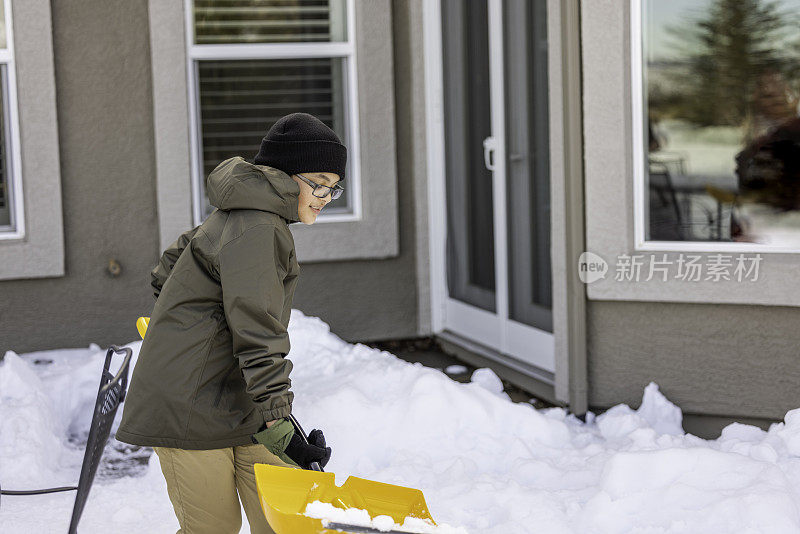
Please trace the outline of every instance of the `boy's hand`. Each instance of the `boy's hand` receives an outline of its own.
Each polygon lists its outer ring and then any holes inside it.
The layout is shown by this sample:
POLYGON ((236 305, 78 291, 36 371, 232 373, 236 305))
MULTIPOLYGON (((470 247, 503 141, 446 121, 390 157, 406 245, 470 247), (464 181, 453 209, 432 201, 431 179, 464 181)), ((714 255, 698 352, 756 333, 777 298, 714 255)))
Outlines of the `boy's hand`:
POLYGON ((304 468, 309 470, 311 462, 318 462, 323 469, 331 457, 331 447, 327 446, 324 436, 321 430, 315 429, 308 434, 308 445, 303 441, 301 437, 295 432, 285 450, 286 455, 304 468))
POLYGON ((313 429, 308 436, 308 443, 304 442, 301 436, 297 434, 287 418, 266 422, 266 428, 253 436, 254 441, 264 445, 286 463, 297 465, 305 469, 310 469, 311 462, 317 462, 324 468, 331 456, 331 447, 327 446, 322 430, 313 429), (278 423, 274 429, 269 428, 278 423))

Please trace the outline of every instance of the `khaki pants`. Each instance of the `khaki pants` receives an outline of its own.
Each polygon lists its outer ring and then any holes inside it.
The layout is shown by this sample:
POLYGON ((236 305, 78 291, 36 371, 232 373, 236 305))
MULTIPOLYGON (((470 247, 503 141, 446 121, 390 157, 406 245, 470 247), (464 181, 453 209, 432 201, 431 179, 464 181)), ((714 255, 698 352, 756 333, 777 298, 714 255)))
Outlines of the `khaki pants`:
POLYGON ((261 507, 256 486, 253 464, 260 463, 290 467, 261 444, 253 444, 212 450, 190 450, 171 448, 155 447, 167 485, 168 493, 180 526, 179 534, 238 534, 242 524, 239 499, 244 509, 253 534, 274 534, 266 519, 261 507))

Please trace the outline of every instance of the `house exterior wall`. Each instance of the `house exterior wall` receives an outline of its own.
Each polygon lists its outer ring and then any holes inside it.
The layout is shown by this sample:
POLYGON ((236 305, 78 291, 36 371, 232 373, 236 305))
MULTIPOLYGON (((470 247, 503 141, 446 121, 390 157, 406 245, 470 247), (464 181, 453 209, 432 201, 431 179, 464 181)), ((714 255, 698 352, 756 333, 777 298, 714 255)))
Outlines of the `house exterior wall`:
POLYGON ((0 280, 64 276, 64 243, 55 78, 53 50, 51 6, 49 0, 3 0, 5 16, 4 25, 3 74, 3 197, 10 186, 9 211, 4 206, 2 211, 13 216, 13 230, 0 231, 0 280), (37 191, 37 195, 24 195, 26 189, 37 191))
POLYGON ((688 414, 781 419, 787 410, 800 405, 800 392, 797 387, 800 371, 796 363, 798 332, 794 325, 800 316, 800 309, 787 305, 797 301, 797 293, 792 291, 797 256, 790 254, 765 254, 763 274, 758 283, 689 283, 674 279, 662 284, 660 280, 616 281, 612 259, 618 254, 651 253, 634 247, 634 153, 632 84, 642 82, 631 74, 631 7, 636 1, 618 0, 582 2, 582 35, 587 249, 609 261, 609 275, 587 287, 587 326, 589 406, 602 409, 623 402, 638 407, 644 387, 651 381, 657 382, 667 397, 688 414))
MULTIPOLYGON (((90 0, 52 3, 53 38, 64 229, 65 273, 62 277, 0 281, 0 355, 6 350, 26 351, 60 347, 86 346, 91 342, 103 344, 128 342, 136 338, 135 317, 149 311, 153 299, 145 276, 155 259, 158 233, 154 200, 152 118, 148 44, 146 3, 142 2, 109 2, 90 0), (107 273, 107 264, 113 258, 122 265, 122 274, 115 278, 107 273)), ((36 195, 38 191, 26 188, 24 195, 36 195)))
POLYGON ((416 272, 417 335, 426 336, 432 334, 431 293, 430 234, 428 172, 427 174, 428 142, 426 131, 425 50, 424 26, 423 22, 424 6, 422 0, 394 0, 393 5, 393 19, 395 50, 395 101, 397 109, 398 175, 412 186, 413 197, 408 200, 412 208, 416 272))
POLYGON ((800 318, 800 309, 787 307, 636 302, 588 301, 588 335, 590 407, 607 408, 622 401, 636 407, 640 404, 643 388, 651 381, 658 383, 662 392, 686 413, 774 419, 782 419, 786 412, 800 405, 800 369, 797 352, 800 336, 796 326, 800 318))
MULTIPOLYGON (((397 184, 399 217, 399 256, 390 259, 305 263, 301 262, 301 277, 294 297, 294 307, 308 314, 318 316, 330 325, 332 331, 347 341, 369 341, 383 339, 416 337, 418 333, 418 291, 417 254, 420 246, 417 235, 419 214, 415 205, 418 184, 425 185, 425 152, 420 146, 424 141, 424 114, 423 91, 421 47, 421 8, 416 0, 392 1, 392 11, 385 14, 392 17, 394 63, 397 184), (331 279, 337 282, 330 286, 331 279)), ((379 198, 370 201, 380 202, 379 198)))
MULTIPOLYGON (((138 338, 134 325, 135 317, 151 313, 153 300, 149 285, 149 272, 161 253, 156 194, 152 83, 147 0, 109 3, 97 0, 54 3, 52 8, 65 239, 65 277, 0 281, 3 298, 0 304, 0 354, 6 350, 21 352, 53 348, 126 343, 138 338), (106 272, 109 260, 113 258, 122 265, 122 274, 114 278, 106 272)), ((409 74, 420 69, 420 56, 413 60, 408 56, 421 26, 410 13, 421 8, 408 1, 395 2, 385 14, 399 38, 393 40, 395 94, 398 212, 386 215, 398 217, 399 255, 387 259, 301 263, 301 275, 292 306, 329 323, 333 332, 349 342, 417 336, 419 304, 417 289, 415 187, 425 155, 419 151, 421 128, 417 123, 425 109, 414 109, 424 82, 409 74)))

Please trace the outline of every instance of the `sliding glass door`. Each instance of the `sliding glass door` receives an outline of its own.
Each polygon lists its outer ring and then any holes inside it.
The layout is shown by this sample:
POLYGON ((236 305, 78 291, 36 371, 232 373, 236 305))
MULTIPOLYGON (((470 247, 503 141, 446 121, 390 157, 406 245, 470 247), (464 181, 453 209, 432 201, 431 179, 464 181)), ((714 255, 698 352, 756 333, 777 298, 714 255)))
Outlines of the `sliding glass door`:
POLYGON ((551 374, 554 370, 550 241, 550 207, 547 14, 545 0, 443 0, 441 6, 442 34, 442 77, 444 122, 447 296, 445 310, 445 328, 551 374))

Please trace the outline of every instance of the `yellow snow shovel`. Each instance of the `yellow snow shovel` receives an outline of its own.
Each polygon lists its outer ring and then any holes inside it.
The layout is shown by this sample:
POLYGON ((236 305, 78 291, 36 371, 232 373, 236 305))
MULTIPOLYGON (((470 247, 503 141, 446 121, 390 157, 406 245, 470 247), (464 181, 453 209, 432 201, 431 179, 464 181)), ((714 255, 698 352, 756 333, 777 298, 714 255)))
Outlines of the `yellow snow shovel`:
POLYGON ((148 326, 150 318, 148 317, 140 317, 137 320, 136 325, 139 335, 143 340, 148 326))
MULTIPOLYGON (((435 525, 422 492, 417 489, 377 482, 350 476, 342 486, 335 485, 335 474, 323 471, 317 462, 313 462, 310 470, 259 464, 254 465, 255 476, 261 505, 269 524, 277 534, 323 534, 348 533, 405 534, 414 532, 410 530, 381 530, 372 527, 333 522, 324 525, 322 520, 303 515, 308 504, 317 501, 330 504, 341 509, 356 508, 366 510, 372 518, 383 515, 391 517, 395 523, 402 524, 407 516, 426 520, 435 525)), ((139 334, 143 339, 149 324, 149 317, 139 317, 136 324, 139 334)), ((307 442, 307 436, 293 415, 288 417, 301 437, 307 442)))

